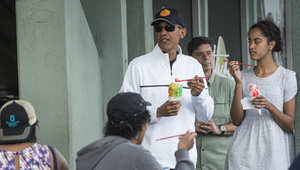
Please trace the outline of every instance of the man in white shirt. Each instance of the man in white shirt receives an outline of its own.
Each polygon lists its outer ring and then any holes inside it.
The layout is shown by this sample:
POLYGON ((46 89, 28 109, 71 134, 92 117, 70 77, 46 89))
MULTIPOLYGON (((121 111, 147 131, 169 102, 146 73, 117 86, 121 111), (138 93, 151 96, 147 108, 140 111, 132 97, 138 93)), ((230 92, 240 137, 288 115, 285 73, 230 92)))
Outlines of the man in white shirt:
MULTIPOLYGON (((151 122, 144 139, 142 145, 149 150, 156 159, 162 164, 170 168, 174 168, 176 164, 176 160, 173 156, 177 148, 178 138, 170 138, 158 141, 157 139, 161 138, 185 133, 188 129, 195 131, 194 123, 196 115, 198 120, 205 121, 210 120, 213 114, 213 101, 208 92, 204 73, 201 64, 196 60, 191 57, 184 55, 179 45, 179 41, 185 37, 186 33, 183 17, 174 9, 164 8, 157 13, 151 25, 154 27, 155 35, 157 43, 153 51, 142 56, 136 58, 130 63, 126 72, 120 92, 135 92, 141 94, 145 100, 149 101, 153 104, 149 108, 151 116, 151 122), (177 79, 191 79, 191 80, 178 83, 183 86, 181 99, 176 101, 170 101, 168 97, 168 86, 177 79)), ((194 165, 196 166, 197 154, 195 145, 189 152, 194 165)))

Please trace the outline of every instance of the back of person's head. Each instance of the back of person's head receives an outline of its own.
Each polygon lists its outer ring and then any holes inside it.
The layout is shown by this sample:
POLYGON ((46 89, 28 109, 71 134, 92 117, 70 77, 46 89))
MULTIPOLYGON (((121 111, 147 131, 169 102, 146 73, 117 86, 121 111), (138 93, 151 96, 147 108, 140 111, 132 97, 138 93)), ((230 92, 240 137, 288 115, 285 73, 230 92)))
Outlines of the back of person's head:
POLYGON ((148 109, 147 111, 147 106, 151 104, 143 99, 140 95, 136 93, 127 92, 125 93, 120 93, 115 96, 108 102, 107 109, 107 115, 108 119, 105 130, 105 136, 120 136, 129 139, 136 137, 138 133, 142 130, 143 125, 150 122, 150 115, 148 109))
POLYGON ((257 28, 261 31, 264 36, 267 37, 267 38, 269 42, 274 41, 275 41, 276 44, 274 48, 273 47, 273 52, 277 52, 282 51, 282 45, 281 34, 280 30, 272 21, 268 20, 262 20, 260 21, 259 21, 255 24, 250 27, 248 34, 254 29, 257 28))
POLYGON ((210 41, 208 37, 200 36, 201 37, 196 37, 192 38, 192 39, 188 44, 188 55, 191 56, 192 56, 193 51, 195 50, 200 46, 204 44, 209 44, 212 50, 213 50, 213 45, 211 41, 210 41))
POLYGON ((14 144, 28 142, 36 142, 36 135, 35 130, 37 122, 37 119, 34 108, 28 101, 22 100, 11 100, 13 101, 9 101, 2 106, 0 110, 0 144, 14 144))

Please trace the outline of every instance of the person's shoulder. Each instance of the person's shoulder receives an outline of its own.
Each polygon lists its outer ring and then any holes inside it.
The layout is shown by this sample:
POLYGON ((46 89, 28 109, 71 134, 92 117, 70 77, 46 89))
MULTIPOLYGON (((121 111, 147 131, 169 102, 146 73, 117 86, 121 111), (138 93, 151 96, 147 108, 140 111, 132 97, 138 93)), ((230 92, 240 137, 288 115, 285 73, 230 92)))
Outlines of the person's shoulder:
POLYGON ((216 78, 221 82, 230 86, 235 86, 235 81, 231 78, 218 73, 215 73, 215 78, 216 78))
POLYGON ((219 73, 215 73, 215 76, 221 80, 222 81, 230 82, 234 82, 235 81, 231 78, 226 76, 219 73))
POLYGON ((284 76, 295 76, 296 74, 296 72, 292 70, 286 68, 282 66, 279 66, 279 70, 280 68, 284 74, 284 76))
POLYGON ((130 64, 132 65, 136 65, 134 66, 139 65, 143 65, 143 64, 151 62, 153 60, 153 56, 150 54, 153 52, 148 52, 150 53, 147 53, 143 55, 135 57, 131 62, 130 60, 130 64))
POLYGON ((184 61, 189 62, 194 64, 198 64, 196 65, 200 64, 196 59, 191 56, 183 54, 182 53, 181 57, 184 61))

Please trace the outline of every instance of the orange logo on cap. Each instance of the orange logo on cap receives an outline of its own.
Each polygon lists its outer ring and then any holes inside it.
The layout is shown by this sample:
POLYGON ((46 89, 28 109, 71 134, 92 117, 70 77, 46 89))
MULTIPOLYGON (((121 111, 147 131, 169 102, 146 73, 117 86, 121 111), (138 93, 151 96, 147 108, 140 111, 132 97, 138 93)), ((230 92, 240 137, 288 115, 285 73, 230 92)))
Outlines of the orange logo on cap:
POLYGON ((160 12, 160 16, 165 17, 170 15, 171 13, 169 9, 165 9, 160 12))

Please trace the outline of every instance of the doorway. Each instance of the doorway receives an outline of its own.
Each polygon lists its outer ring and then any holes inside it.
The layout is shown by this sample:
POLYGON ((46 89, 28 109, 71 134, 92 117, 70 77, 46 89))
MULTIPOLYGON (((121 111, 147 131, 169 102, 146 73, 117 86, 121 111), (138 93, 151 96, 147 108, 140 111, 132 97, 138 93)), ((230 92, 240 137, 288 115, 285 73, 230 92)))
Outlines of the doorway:
POLYGON ((0 0, 0 24, 1 22, 0 31, 0 106, 7 100, 18 97, 18 76, 17 53, 17 49, 16 26, 16 21, 15 0, 0 0))

